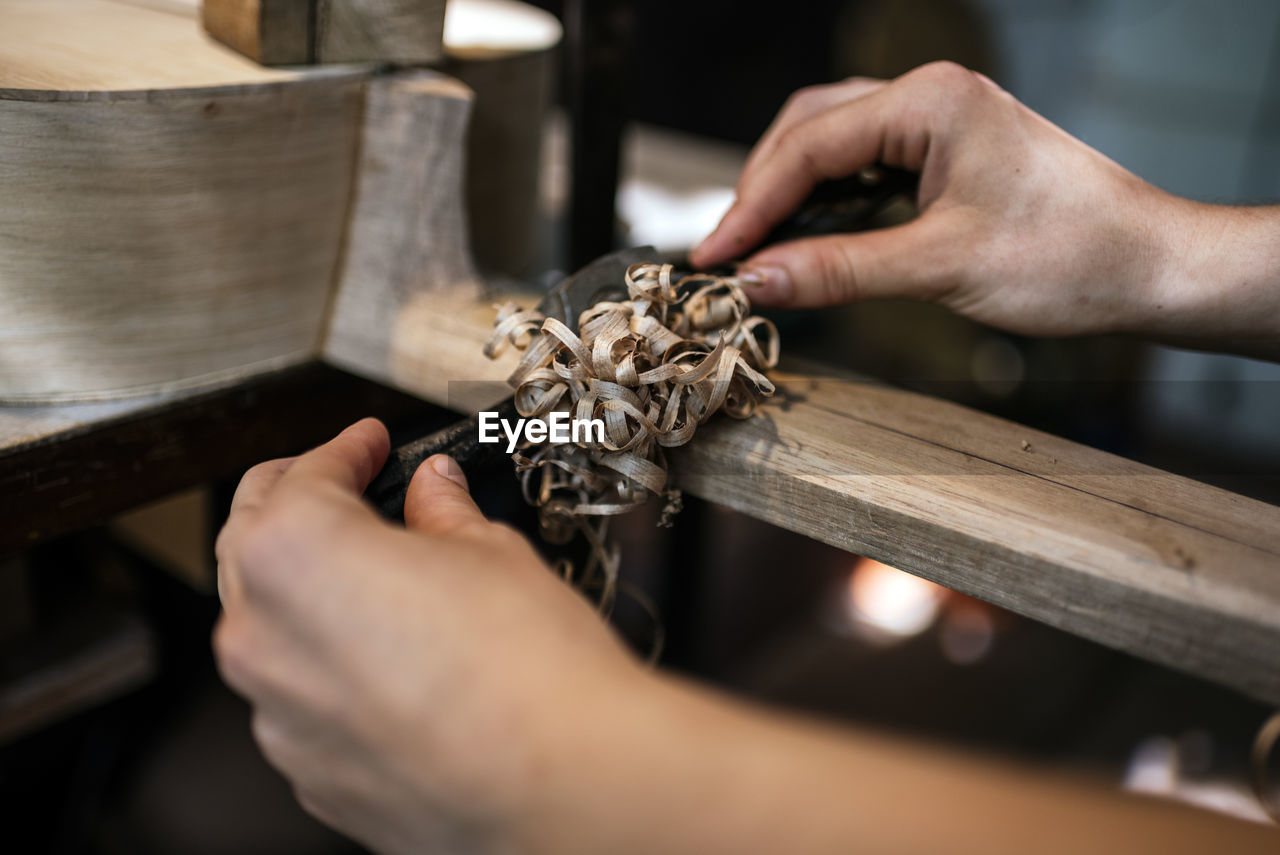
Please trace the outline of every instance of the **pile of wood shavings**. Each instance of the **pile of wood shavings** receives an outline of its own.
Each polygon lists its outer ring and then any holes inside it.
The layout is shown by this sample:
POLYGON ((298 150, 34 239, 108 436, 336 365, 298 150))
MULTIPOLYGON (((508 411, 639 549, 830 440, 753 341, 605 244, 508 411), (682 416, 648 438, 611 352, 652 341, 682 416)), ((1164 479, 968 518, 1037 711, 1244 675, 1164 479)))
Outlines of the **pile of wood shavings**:
POLYGON ((762 372, 776 366, 779 353, 779 333, 769 320, 749 314, 749 303, 737 278, 695 274, 674 279, 671 264, 642 263, 630 266, 624 276, 629 300, 599 303, 581 314, 577 331, 534 310, 522 310, 510 303, 499 307, 495 327, 483 350, 492 359, 510 344, 524 353, 509 380, 520 416, 544 418, 559 410, 573 419, 601 419, 606 427, 604 443, 524 444, 514 458, 526 500, 538 508, 543 537, 553 543, 566 543, 579 531, 590 543, 590 556, 579 575, 567 561, 560 568, 568 580, 585 590, 598 590, 601 610, 610 610, 617 590, 618 549, 608 541, 608 520, 640 505, 652 494, 666 497, 661 525, 680 509, 680 492, 667 489, 667 468, 663 450, 690 442, 698 426, 720 410, 735 418, 748 418, 775 387, 762 372))

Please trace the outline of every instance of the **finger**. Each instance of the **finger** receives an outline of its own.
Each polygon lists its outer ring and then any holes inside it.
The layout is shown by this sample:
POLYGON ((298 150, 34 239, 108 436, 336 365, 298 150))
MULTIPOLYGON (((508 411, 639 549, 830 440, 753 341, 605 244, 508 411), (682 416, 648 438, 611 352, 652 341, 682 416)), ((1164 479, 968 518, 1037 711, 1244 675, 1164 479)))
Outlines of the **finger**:
POLYGON ((456 462, 445 455, 434 455, 426 460, 416 471, 408 488, 405 504, 406 526, 410 529, 433 535, 446 535, 475 524, 487 521, 470 496, 466 479, 456 462))
POLYGON ((238 602, 241 592, 241 586, 238 574, 229 558, 230 546, 235 540, 236 532, 243 528, 245 520, 261 507, 267 494, 298 458, 293 457, 267 461, 250 468, 242 478, 231 501, 227 518, 215 541, 214 550, 217 563, 216 587, 220 602, 226 607, 238 602))
POLYGON ((231 501, 228 517, 240 512, 250 511, 260 506, 265 496, 297 459, 295 457, 267 461, 256 465, 249 469, 242 478, 231 501))
POLYGON ((835 106, 858 98, 882 88, 888 81, 871 78, 855 77, 840 83, 809 87, 799 91, 792 96, 753 148, 743 168, 739 181, 739 187, 745 182, 758 164, 768 159, 782 136, 795 125, 835 106))
POLYGON ((313 481, 333 484, 355 495, 362 494, 385 462, 390 450, 389 436, 385 427, 377 419, 367 418, 349 427, 332 440, 299 457, 280 478, 280 482, 304 482, 313 481))
POLYGON ((739 275, 759 277, 763 283, 747 292, 753 303, 766 306, 815 307, 832 305, 869 298, 896 297, 930 300, 938 299, 958 283, 959 272, 966 254, 968 222, 961 212, 937 210, 901 226, 865 232, 806 239, 771 247, 745 260, 739 275))
MULTIPOLYGON (((739 190, 750 181, 753 174, 774 152, 780 139, 795 126, 816 115, 840 104, 859 98, 876 91, 887 85, 887 81, 871 78, 856 77, 837 84, 808 87, 793 94, 753 148, 740 174, 738 184, 739 190)), ((721 230, 719 226, 690 253, 691 262, 697 267, 706 267, 728 259, 718 251, 719 241, 713 238, 721 230)))
POLYGON ((740 187, 737 198, 715 231, 699 249, 696 259, 700 264, 714 264, 736 257, 757 244, 776 225, 794 211, 820 181, 844 177, 873 164, 882 155, 885 134, 876 93, 833 108, 793 126, 777 143, 771 156, 756 167, 740 187))
POLYGON ((739 188, 738 198, 713 233, 701 245, 693 260, 702 267, 738 257, 756 244, 799 205, 818 182, 847 176, 876 163, 922 171, 928 153, 946 148, 949 126, 978 87, 985 93, 990 88, 970 72, 952 63, 933 63, 913 71, 864 96, 837 105, 797 123, 780 136, 769 157, 758 164, 739 188))

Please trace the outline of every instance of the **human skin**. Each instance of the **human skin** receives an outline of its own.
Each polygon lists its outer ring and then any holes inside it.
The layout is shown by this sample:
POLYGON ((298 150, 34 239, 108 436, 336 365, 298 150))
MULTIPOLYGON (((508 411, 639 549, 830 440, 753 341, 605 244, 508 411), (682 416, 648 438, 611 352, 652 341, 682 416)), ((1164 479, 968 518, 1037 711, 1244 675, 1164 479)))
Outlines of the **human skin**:
POLYGON ((1138 334, 1189 346, 1280 358, 1280 207, 1232 207, 1197 203, 1164 193, 1031 111, 988 79, 951 63, 928 64, 890 82, 862 79, 801 90, 793 95, 751 154, 738 183, 736 200, 715 230, 690 255, 695 266, 708 266, 743 257, 821 181, 850 175, 877 162, 920 172, 919 217, 901 226, 864 233, 813 238, 765 249, 745 258, 741 272, 762 284, 749 295, 761 306, 817 307, 876 297, 904 297, 940 303, 969 318, 1021 334, 1049 336, 1120 332, 1138 334))
POLYGON ((453 461, 435 456, 419 469, 408 489, 405 529, 386 523, 359 497, 388 454, 388 433, 370 418, 302 457, 259 464, 243 478, 217 545, 219 594, 224 608, 213 638, 222 677, 253 704, 252 733, 269 761, 290 781, 303 808, 382 855, 433 853, 826 853, 1010 855, 1094 852, 1275 853, 1280 837, 1271 829, 764 709, 639 665, 585 601, 556 578, 521 535, 480 515, 453 461))

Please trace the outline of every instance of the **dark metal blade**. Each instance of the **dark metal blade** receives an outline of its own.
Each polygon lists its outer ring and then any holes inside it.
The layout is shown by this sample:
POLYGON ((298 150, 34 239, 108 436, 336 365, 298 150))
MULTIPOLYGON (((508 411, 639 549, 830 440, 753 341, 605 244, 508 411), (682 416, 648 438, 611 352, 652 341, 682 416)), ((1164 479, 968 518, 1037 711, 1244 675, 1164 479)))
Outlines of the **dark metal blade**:
POLYGON ((661 260, 660 254, 651 245, 620 250, 598 258, 563 280, 549 292, 538 305, 538 310, 548 317, 556 317, 577 333, 577 319, 582 312, 598 302, 624 300, 627 295, 624 278, 627 269, 634 264, 661 260))

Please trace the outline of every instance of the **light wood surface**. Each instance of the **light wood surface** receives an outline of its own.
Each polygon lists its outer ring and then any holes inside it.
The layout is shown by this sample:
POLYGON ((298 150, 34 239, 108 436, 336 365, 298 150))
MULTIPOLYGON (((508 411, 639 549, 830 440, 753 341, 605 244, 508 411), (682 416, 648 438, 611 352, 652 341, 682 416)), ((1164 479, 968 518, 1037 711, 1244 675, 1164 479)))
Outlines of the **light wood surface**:
POLYGON ((50 94, 24 93, 22 97, 75 99, 95 96, 78 93, 236 86, 296 80, 302 75, 296 71, 266 69, 204 35, 195 21, 195 7, 178 4, 145 4, 107 0, 0 0, 0 97, 17 97, 4 90, 43 90, 50 94))
POLYGON ((206 385, 307 360, 315 356, 325 319, 345 227, 367 69, 352 67, 303 72, 267 71, 202 35, 192 6, 96 0, 0 0, 0 220, 0 401, 63 401, 159 392, 206 385))
MULTIPOLYGON (((1280 702, 1280 509, 924 395, 886 387, 837 372, 807 370, 777 373, 778 395, 749 421, 720 420, 701 429, 694 443, 671 454, 673 476, 681 487, 699 496, 844 549, 872 557, 1068 631, 1229 686, 1266 701, 1280 702)), ((455 409, 484 407, 501 397, 510 359, 491 363, 479 355, 493 312, 484 301, 437 302, 433 308, 408 303, 393 343, 391 371, 368 365, 363 372, 455 409)))
POLYGON ((315 354, 343 232, 363 90, 362 78, 261 87, 224 96, 191 90, 168 97, 51 102, 0 100, 0 180, 7 196, 0 208, 0 302, 7 307, 0 324, 0 399, 72 399, 205 384, 237 373, 269 369, 304 360, 315 354))
POLYGON ((480 289, 467 246, 463 193, 463 149, 471 98, 469 89, 450 77, 425 71, 375 79, 369 85, 354 198, 349 217, 346 242, 324 352, 333 365, 353 366, 381 377, 391 372, 391 340, 403 307, 422 298, 431 304, 443 294, 449 299, 473 299, 480 289))
POLYGON ((210 36, 257 63, 265 65, 283 65, 306 64, 312 60, 312 35, 314 8, 313 0, 205 0, 201 5, 201 23, 210 36))

